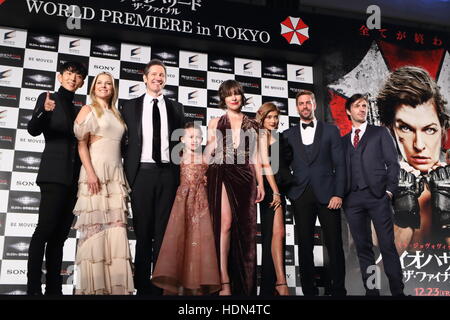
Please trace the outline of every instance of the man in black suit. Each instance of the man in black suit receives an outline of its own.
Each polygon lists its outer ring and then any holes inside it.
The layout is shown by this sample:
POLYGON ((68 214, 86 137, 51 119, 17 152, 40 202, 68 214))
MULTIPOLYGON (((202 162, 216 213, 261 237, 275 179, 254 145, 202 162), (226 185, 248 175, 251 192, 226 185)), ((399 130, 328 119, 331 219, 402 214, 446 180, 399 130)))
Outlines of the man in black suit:
POLYGON ((133 224, 136 237, 135 270, 134 280, 138 295, 162 295, 162 290, 152 284, 150 280, 152 272, 152 261, 154 269, 179 181, 179 167, 175 164, 171 152, 179 140, 172 141, 171 137, 174 130, 184 127, 184 118, 183 105, 163 96, 163 89, 165 85, 167 75, 165 65, 160 61, 155 59, 150 61, 144 70, 143 80, 146 84, 146 93, 138 98, 130 100, 119 109, 127 126, 127 134, 125 138, 123 152, 125 173, 132 190, 131 195, 131 204, 133 216, 133 224))
POLYGON ((346 295, 345 282, 345 262, 342 244, 340 211, 345 185, 345 165, 339 131, 335 126, 316 120, 314 114, 316 107, 314 93, 303 89, 296 95, 296 103, 300 118, 300 123, 283 132, 282 149, 286 157, 285 161, 293 171, 293 178, 287 193, 294 207, 295 227, 299 242, 299 254, 301 283, 304 296, 318 295, 318 290, 314 281, 314 258, 313 254, 315 223, 318 215, 324 236, 324 242, 329 254, 330 264, 331 294, 337 296, 346 295))
POLYGON ((346 161, 347 175, 346 194, 344 202, 344 209, 352 236, 355 242, 364 286, 366 290, 366 295, 379 295, 379 290, 370 279, 375 269, 370 267, 376 265, 374 254, 372 250, 372 239, 369 219, 372 220, 376 232, 386 274, 388 278, 392 295, 403 295, 402 271, 398 254, 394 243, 392 198, 397 190, 400 168, 397 157, 397 153, 393 138, 385 127, 373 126, 366 123, 368 103, 365 97, 360 94, 354 94, 346 103, 346 111, 352 123, 352 131, 342 138, 346 161))
POLYGON ((41 271, 44 253, 46 260, 46 295, 62 295, 62 285, 61 268, 64 242, 67 238, 74 217, 72 211, 76 201, 79 172, 81 164, 77 149, 77 140, 74 135, 73 128, 74 121, 80 109, 73 104, 74 92, 83 85, 87 72, 86 68, 78 62, 67 62, 62 66, 58 75, 61 86, 56 94, 43 93, 38 97, 32 117, 28 124, 28 132, 33 136, 37 136, 43 133, 45 140, 45 147, 41 157, 41 162, 36 181, 41 191, 41 197, 38 222, 34 233, 31 239, 28 254, 27 293, 31 295, 41 295, 41 271))

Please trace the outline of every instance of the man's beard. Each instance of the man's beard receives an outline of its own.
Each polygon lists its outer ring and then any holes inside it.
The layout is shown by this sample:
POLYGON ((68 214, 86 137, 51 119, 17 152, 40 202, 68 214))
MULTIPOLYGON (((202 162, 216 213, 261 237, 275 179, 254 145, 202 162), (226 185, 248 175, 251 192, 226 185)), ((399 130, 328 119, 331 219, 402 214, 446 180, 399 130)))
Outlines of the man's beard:
POLYGON ((300 115, 301 120, 312 120, 314 119, 314 115, 312 111, 307 115, 309 116, 303 116, 301 112, 300 115))
POLYGON ((358 119, 354 119, 355 122, 362 124, 366 122, 367 118, 365 116, 364 118, 358 119))

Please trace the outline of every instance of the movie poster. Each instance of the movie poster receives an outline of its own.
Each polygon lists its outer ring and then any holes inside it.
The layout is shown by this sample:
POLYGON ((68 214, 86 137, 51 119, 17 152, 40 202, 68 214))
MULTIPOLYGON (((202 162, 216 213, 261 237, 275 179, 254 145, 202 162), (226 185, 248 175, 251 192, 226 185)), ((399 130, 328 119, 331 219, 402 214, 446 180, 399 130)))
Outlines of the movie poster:
MULTIPOLYGON (((349 48, 345 39, 333 53, 325 54, 322 62, 329 95, 329 121, 333 121, 345 136, 351 129, 351 123, 345 112, 345 101, 355 93, 367 94, 369 102, 368 123, 375 125, 384 125, 389 129, 397 147, 401 171, 399 179, 399 189, 393 201, 395 243, 400 257, 406 294, 421 296, 450 296, 450 167, 446 161, 446 152, 450 147, 448 135, 450 108, 450 55, 444 44, 444 38, 431 32, 421 32, 392 27, 381 30, 369 30, 363 25, 352 33, 354 43, 349 48), (404 105, 398 105, 399 100, 403 101, 404 105), (330 70, 338 64, 338 69, 330 70)), ((351 294, 364 294, 356 253, 351 238, 346 245, 347 258, 347 283, 360 283, 361 287, 348 288, 351 294)), ((382 258, 377 246, 376 234, 373 230, 374 248, 378 265, 382 269, 382 258)), ((389 285, 382 271, 382 294, 389 294, 389 285)))

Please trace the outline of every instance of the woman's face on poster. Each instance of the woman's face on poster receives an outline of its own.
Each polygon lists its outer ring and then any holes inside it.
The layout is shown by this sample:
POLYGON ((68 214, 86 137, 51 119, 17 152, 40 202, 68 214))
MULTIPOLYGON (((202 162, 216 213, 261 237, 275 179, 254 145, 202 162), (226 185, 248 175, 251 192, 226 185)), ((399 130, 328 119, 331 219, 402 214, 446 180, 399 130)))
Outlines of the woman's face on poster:
POLYGON ((432 99, 415 107, 408 105, 402 105, 398 106, 395 115, 393 130, 403 158, 414 168, 422 172, 428 172, 435 164, 439 162, 439 157, 441 148, 443 129, 440 124, 437 112, 432 99))

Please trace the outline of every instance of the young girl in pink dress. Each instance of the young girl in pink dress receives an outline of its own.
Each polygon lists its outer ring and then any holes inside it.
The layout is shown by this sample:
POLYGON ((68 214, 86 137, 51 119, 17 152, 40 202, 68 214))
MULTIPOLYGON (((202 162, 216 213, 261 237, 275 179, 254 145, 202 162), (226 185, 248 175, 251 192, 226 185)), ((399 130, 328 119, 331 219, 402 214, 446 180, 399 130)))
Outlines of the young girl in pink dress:
POLYGON ((201 150, 202 132, 200 128, 191 121, 185 125, 184 136, 180 139, 184 145, 180 166, 180 182, 153 275, 152 282, 163 289, 165 294, 178 295, 203 295, 212 293, 221 289, 220 278, 210 212, 208 206, 205 174, 208 167, 203 158, 201 150))

